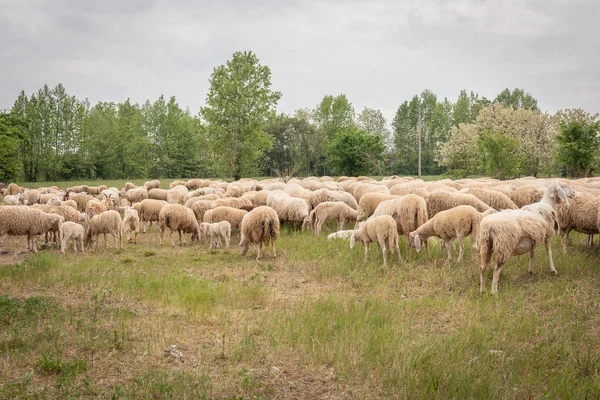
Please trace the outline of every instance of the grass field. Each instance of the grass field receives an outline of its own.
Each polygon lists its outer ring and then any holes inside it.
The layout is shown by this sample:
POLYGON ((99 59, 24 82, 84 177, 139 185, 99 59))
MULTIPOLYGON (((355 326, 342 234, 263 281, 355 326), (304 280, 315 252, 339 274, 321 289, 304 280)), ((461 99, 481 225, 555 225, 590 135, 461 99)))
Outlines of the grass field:
MULTIPOLYGON (((51 247, 35 255, 0 255, 0 398, 100 397, 105 398, 221 398, 229 399, 368 398, 600 398, 600 270, 597 252, 586 250, 584 235, 574 235, 570 255, 562 255, 555 237, 554 254, 558 277, 550 274, 545 251, 538 251, 534 275, 527 274, 528 257, 511 258, 501 277, 499 296, 478 293, 478 264, 468 246, 465 262, 443 266, 444 257, 436 244, 429 259, 423 254, 385 269, 373 248, 370 264, 362 265, 363 248, 348 249, 348 241, 331 242, 308 233, 284 231, 278 243, 280 257, 256 261, 253 249, 244 259, 237 248, 209 251, 206 245, 159 247, 155 231, 141 236, 139 244, 126 244, 123 252, 112 248, 76 255, 72 251, 63 256, 51 247), (164 350, 176 344, 172 355, 164 350)), ((0 248, 12 251, 26 247, 24 238, 8 238, 0 242, 0 248)))

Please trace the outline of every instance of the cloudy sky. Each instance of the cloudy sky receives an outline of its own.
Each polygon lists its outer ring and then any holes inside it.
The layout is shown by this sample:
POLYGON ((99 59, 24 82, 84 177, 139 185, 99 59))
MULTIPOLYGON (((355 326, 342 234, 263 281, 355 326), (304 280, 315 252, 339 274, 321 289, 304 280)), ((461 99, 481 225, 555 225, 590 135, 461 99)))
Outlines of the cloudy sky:
POLYGON ((21 89, 30 94, 47 82, 51 87, 62 81, 69 93, 94 102, 101 100, 122 101, 128 97, 137 102, 156 99, 160 94, 175 95, 180 104, 196 113, 204 101, 212 68, 225 62, 236 50, 252 50, 272 71, 273 88, 283 93, 279 110, 290 113, 299 108, 315 106, 324 95, 345 93, 358 111, 366 106, 380 109, 391 119, 400 103, 425 89, 454 101, 462 87, 492 98, 505 87, 520 87, 537 97, 543 110, 580 107, 592 112, 600 111, 600 0, 525 0, 505 1, 487 0, 435 1, 369 0, 280 0, 163 1, 113 0, 0 0, 0 109, 10 108, 21 89))

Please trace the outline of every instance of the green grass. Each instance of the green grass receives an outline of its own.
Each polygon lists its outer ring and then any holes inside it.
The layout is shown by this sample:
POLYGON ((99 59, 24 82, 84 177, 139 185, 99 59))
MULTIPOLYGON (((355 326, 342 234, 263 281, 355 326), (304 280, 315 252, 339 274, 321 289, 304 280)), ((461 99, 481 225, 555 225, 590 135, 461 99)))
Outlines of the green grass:
POLYGON ((558 237, 554 242, 554 260, 560 275, 551 276, 544 250, 537 251, 534 275, 527 274, 528 257, 511 258, 501 277, 499 296, 478 293, 479 267, 468 242, 464 262, 444 266, 445 257, 435 243, 430 260, 422 253, 384 268, 373 245, 369 264, 363 265, 363 247, 348 249, 348 241, 327 241, 324 234, 320 237, 284 229, 278 244, 279 257, 256 261, 253 248, 245 259, 236 246, 229 250, 208 250, 206 244, 190 246, 158 246, 156 233, 143 234, 138 245, 127 244, 123 252, 112 248, 61 255, 54 249, 27 256, 22 263, 0 266, 0 398, 102 397, 107 398, 526 398, 598 398, 600 394, 600 280, 597 251, 586 250, 584 235, 574 235, 569 255, 560 253, 558 237), (173 344, 184 356, 180 360, 164 351, 173 344))

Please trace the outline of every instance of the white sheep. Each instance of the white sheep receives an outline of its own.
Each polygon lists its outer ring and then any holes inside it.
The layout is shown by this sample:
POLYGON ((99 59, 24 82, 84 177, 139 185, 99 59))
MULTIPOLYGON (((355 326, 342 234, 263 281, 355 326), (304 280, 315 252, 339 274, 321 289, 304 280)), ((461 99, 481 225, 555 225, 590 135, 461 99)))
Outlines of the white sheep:
POLYGON ((107 247, 107 234, 112 235, 115 239, 115 247, 122 248, 122 239, 123 229, 121 217, 117 211, 109 210, 94 216, 90 219, 86 232, 85 244, 89 245, 93 242, 95 249, 98 245, 99 234, 103 234, 105 247, 107 247))
POLYGON ((200 235, 198 222, 193 211, 179 204, 169 204, 162 208, 159 214, 159 228, 160 234, 159 245, 162 245, 163 237, 167 227, 170 231, 169 236, 171 242, 171 246, 174 247, 175 245, 172 235, 174 231, 178 231, 180 245, 183 245, 182 237, 182 233, 191 233, 191 241, 193 242, 200 239, 200 235))
POLYGON ((11 206, 0 207, 0 237, 5 235, 18 236, 27 236, 27 250, 38 251, 36 236, 52 232, 59 231, 60 227, 65 219, 61 216, 53 213, 47 214, 40 210, 31 207, 11 206))
POLYGON ((357 211, 353 209, 345 203, 340 201, 334 202, 324 202, 317 205, 310 213, 307 222, 307 227, 313 230, 314 235, 319 235, 323 224, 330 219, 338 219, 338 230, 342 230, 345 223, 348 222, 352 222, 356 221, 357 215, 357 211))
POLYGON ((350 239, 351 235, 353 234, 354 230, 339 230, 339 231, 331 233, 327 236, 327 240, 330 241, 337 239, 350 239))
POLYGON ((130 242, 130 238, 132 231, 134 235, 134 244, 137 244, 137 237, 140 230, 140 219, 137 210, 129 206, 125 211, 123 221, 123 229, 127 234, 127 242, 130 242))
POLYGON ((550 269, 553 274, 557 273, 552 259, 551 242, 556 221, 556 205, 573 197, 574 193, 570 186, 562 182, 557 181, 550 184, 546 189, 541 201, 517 210, 506 210, 484 217, 480 225, 480 291, 485 292, 485 273, 493 252, 495 256, 495 263, 491 293, 495 294, 498 290, 499 275, 505 263, 510 257, 530 253, 529 273, 533 273, 533 267, 535 248, 544 241, 549 260, 550 269))
POLYGON ((259 206, 246 214, 241 222, 240 231, 241 235, 240 246, 242 250, 242 256, 246 255, 249 245, 256 245, 257 249, 257 260, 261 258, 261 250, 263 243, 266 247, 270 243, 273 250, 273 257, 277 257, 275 246, 275 242, 279 239, 280 227, 279 219, 275 210, 267 206, 259 206))
POLYGON ((229 248, 231 237, 231 224, 227 221, 221 221, 214 223, 202 222, 199 227, 200 229, 200 233, 206 235, 210 237, 210 250, 215 246, 220 247, 222 238, 225 242, 226 248, 229 248))
POLYGON ((7 205, 21 205, 21 199, 24 197, 23 194, 19 193, 15 195, 6 195, 3 200, 7 205))
POLYGON ((84 247, 85 229, 83 226, 77 223, 69 221, 65 221, 61 226, 59 230, 60 234, 61 246, 61 253, 65 253, 67 241, 71 238, 73 242, 74 251, 77 252, 77 243, 83 253, 85 251, 84 247))
POLYGON ((365 249, 365 265, 368 261, 368 247, 371 242, 376 242, 379 248, 382 252, 384 267, 387 267, 387 252, 394 253, 395 249, 398 253, 399 261, 401 261, 396 222, 391 216, 385 215, 381 215, 358 224, 358 228, 352 234, 350 238, 350 248, 353 248, 356 241, 362 242, 365 249))

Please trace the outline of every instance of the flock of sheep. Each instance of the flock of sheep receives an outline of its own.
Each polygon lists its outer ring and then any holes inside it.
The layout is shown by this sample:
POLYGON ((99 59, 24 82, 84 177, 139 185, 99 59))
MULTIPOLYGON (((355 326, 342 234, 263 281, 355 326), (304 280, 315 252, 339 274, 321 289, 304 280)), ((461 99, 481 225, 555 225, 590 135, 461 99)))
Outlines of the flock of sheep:
POLYGON ((262 255, 262 246, 270 246, 276 258, 275 243, 280 235, 280 224, 287 223, 298 229, 308 229, 318 236, 328 219, 338 221, 338 231, 328 235, 328 240, 350 239, 350 249, 357 242, 363 243, 367 263, 369 243, 376 242, 386 267, 388 255, 396 253, 401 261, 399 237, 403 236, 407 245, 407 259, 413 247, 417 252, 425 245, 429 257, 428 238, 437 237, 443 242, 449 263, 456 242, 459 246, 458 262, 463 258, 465 237, 472 236, 472 247, 478 250, 480 261, 480 290, 485 292, 485 272, 493 253, 495 263, 491 293, 497 293, 499 275, 509 257, 530 253, 529 272, 532 272, 535 249, 541 243, 545 244, 552 273, 557 273, 552 260, 551 240, 557 227, 562 238, 562 251, 566 252, 568 234, 572 230, 588 234, 588 246, 593 245, 593 235, 599 232, 600 178, 587 178, 578 180, 522 178, 511 182, 485 178, 426 182, 419 179, 393 176, 377 181, 367 177, 340 177, 337 181, 329 177, 254 180, 244 179, 230 183, 205 179, 171 182, 168 190, 161 189, 159 180, 149 181, 139 187, 127 182, 123 188, 76 186, 61 191, 57 187, 23 188, 13 183, 5 189, 0 185, 5 206, 0 207, 0 235, 27 236, 27 250, 38 251, 37 236, 44 235, 46 241, 59 242, 63 253, 70 238, 75 249, 84 250, 85 245, 98 246, 99 235, 103 235, 106 248, 108 234, 115 238, 115 247, 122 247, 123 235, 127 233, 127 240, 137 244, 137 235, 155 221, 159 227, 161 245, 168 228, 171 245, 175 245, 172 233, 178 232, 180 244, 184 243, 182 234, 191 234, 191 242, 208 238, 211 248, 230 245, 232 228, 239 230, 241 252, 245 256, 249 246, 256 246, 258 260, 262 255), (353 223, 353 230, 343 230, 346 223, 353 223))

